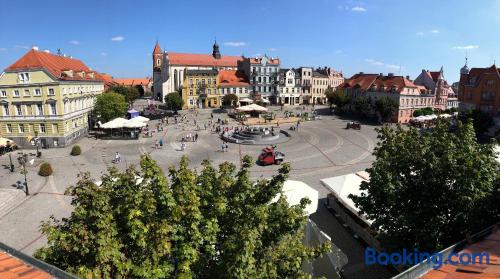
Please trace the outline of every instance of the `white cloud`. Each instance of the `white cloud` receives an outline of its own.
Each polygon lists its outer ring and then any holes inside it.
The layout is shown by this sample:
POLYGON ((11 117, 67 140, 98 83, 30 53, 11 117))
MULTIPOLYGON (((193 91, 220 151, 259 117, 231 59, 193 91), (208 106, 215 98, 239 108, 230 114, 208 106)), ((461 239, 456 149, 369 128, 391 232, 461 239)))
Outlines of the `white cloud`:
POLYGON ((116 42, 123 41, 125 38, 122 36, 114 36, 116 37, 112 37, 111 40, 112 41, 118 41, 116 42))
POLYGON ((431 34, 432 35, 436 35, 440 34, 440 31, 437 29, 431 29, 433 30, 425 31, 420 31, 416 33, 416 35, 421 37, 424 36, 431 34))
POLYGON ((404 68, 397 65, 391 64, 387 64, 383 62, 375 60, 370 58, 371 59, 365 59, 365 62, 372 64, 370 65, 378 66, 382 66, 391 69, 397 69, 404 68))
POLYGON ((104 52, 99 53, 102 55, 100 56, 107 56, 107 54, 108 53, 104 52))
POLYGON ((79 45, 81 43, 77 40, 73 40, 68 43, 75 45, 79 45))
POLYGON ((368 9, 358 6, 354 6, 356 7, 352 7, 351 10, 355 12, 366 12, 367 10, 368 9))
POLYGON ((452 47, 452 49, 463 50, 479 49, 478 48, 480 47, 477 45, 467 45, 465 46, 456 46, 452 47))
POLYGON ((268 48, 270 49, 268 50, 273 52, 278 50, 275 48, 268 48))
POLYGON ((225 42, 224 45, 235 47, 239 47, 247 45, 246 44, 246 42, 235 42, 231 41, 229 42, 225 42))
POLYGON ((7 51, 7 48, 0 48, 0 51, 7 51))
POLYGON ((437 29, 434 29, 430 31, 430 33, 434 34, 438 34, 441 32, 437 29))
POLYGON ((422 31, 418 32, 415 34, 418 36, 424 36, 424 32, 420 32, 422 31))

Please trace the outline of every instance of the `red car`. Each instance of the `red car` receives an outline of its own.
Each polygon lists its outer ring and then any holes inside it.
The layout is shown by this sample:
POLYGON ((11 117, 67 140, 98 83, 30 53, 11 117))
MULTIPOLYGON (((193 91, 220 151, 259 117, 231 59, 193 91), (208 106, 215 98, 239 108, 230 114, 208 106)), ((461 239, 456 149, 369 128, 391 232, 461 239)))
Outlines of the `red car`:
POLYGON ((262 151, 258 158, 258 162, 263 165, 269 165, 276 164, 278 165, 282 163, 284 159, 285 155, 281 152, 277 151, 273 148, 269 147, 265 147, 262 151))

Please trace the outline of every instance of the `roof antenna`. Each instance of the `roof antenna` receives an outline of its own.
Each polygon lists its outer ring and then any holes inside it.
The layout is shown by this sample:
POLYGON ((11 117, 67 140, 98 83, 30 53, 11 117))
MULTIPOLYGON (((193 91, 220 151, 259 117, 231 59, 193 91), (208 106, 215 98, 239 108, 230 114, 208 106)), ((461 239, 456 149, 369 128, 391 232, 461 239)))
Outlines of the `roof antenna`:
POLYGON ((60 56, 61 56, 61 50, 59 47, 57 50, 57 55, 60 56))

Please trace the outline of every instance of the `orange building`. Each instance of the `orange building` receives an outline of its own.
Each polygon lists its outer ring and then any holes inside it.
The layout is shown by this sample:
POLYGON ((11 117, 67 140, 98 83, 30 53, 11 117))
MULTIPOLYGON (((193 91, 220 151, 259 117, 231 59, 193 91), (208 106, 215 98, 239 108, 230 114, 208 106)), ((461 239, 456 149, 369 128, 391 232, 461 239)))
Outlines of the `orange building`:
POLYGON ((460 110, 476 109, 487 113, 493 116, 500 116, 500 73, 499 68, 497 68, 495 64, 488 68, 473 68, 469 70, 466 64, 461 70, 459 86, 459 94, 458 96, 460 104, 460 110))

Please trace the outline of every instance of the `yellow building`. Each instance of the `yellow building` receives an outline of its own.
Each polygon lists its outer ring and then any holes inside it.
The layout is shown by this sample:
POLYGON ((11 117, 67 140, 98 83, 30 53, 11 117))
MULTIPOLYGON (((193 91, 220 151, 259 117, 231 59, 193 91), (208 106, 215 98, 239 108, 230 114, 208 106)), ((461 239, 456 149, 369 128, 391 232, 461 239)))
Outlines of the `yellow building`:
POLYGON ((183 109, 206 108, 217 108, 221 106, 222 96, 218 88, 218 71, 214 69, 210 70, 191 70, 185 69, 185 77, 182 90, 182 97, 184 101, 184 105, 183 109))
POLYGON ((84 63, 79 60, 64 56, 52 54, 47 51, 39 51, 35 47, 8 68, 0 75, 0 121, 1 135, 15 141, 17 145, 26 147, 34 144, 34 140, 38 137, 41 147, 55 147, 66 146, 87 133, 89 115, 97 95, 102 93, 104 89, 104 83, 100 74, 89 69, 84 63))

